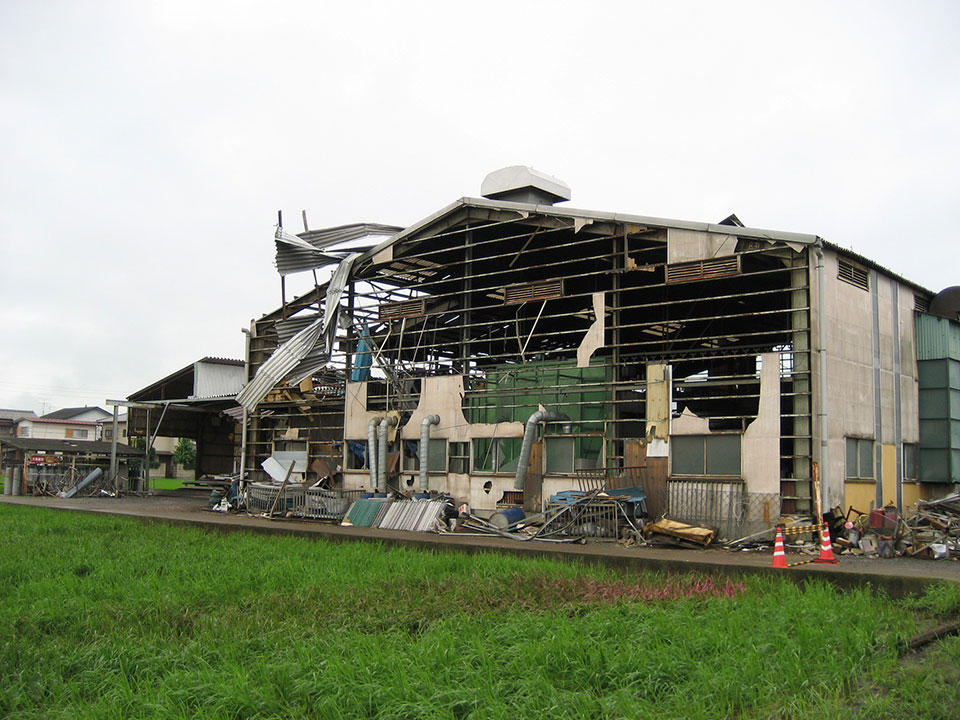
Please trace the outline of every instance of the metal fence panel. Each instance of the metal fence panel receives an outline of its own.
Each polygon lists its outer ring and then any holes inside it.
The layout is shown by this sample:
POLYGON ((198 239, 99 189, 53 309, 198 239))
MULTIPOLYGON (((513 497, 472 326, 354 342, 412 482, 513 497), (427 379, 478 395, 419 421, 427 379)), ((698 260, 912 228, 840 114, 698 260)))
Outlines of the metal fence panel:
POLYGON ((778 493, 747 493, 744 484, 739 482, 726 482, 683 480, 668 482, 668 517, 679 521, 707 526, 716 529, 720 538, 732 540, 773 527, 779 518, 781 510, 781 499, 778 493))

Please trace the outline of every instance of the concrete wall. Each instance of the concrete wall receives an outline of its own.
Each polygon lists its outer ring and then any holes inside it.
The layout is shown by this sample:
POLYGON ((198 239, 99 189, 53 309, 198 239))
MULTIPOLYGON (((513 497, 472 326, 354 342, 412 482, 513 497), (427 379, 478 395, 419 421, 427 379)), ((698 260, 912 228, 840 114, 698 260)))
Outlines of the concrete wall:
MULTIPOLYGON (((827 459, 820 461, 821 477, 826 493, 826 508, 852 505, 861 511, 886 503, 903 503, 900 443, 917 443, 918 437, 916 352, 915 347, 914 293, 911 287, 874 270, 869 270, 869 289, 863 289, 838 278, 839 258, 836 252, 824 250, 824 293, 827 366, 827 459), (873 483, 846 482, 846 437, 869 439, 875 442, 873 483)), ((819 348, 819 325, 816 276, 814 271, 811 290, 814 347, 819 348)), ((813 362, 815 418, 820 416, 820 364, 816 357, 813 362)), ((820 422, 814 421, 815 450, 820 453, 820 422)))

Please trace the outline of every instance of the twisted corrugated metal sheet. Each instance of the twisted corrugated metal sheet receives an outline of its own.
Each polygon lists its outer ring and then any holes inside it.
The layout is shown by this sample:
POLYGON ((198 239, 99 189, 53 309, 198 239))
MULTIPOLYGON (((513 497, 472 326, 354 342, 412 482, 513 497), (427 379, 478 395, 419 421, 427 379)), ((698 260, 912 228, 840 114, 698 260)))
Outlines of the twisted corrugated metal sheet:
POLYGON ((305 232, 298 235, 291 234, 278 227, 275 233, 276 255, 276 267, 281 276, 318 268, 338 263, 349 253, 368 251, 370 247, 359 247, 335 249, 335 245, 372 236, 389 237, 401 231, 400 227, 370 223, 359 223, 305 232))
POLYGON ((355 253, 341 261, 328 284, 323 314, 282 344, 258 370, 255 376, 236 397, 237 402, 252 412, 258 404, 280 381, 295 383, 310 375, 325 363, 330 354, 337 327, 336 319, 339 312, 340 298, 352 272, 353 263, 359 255, 355 253), (310 362, 300 365, 318 346, 324 358, 314 365, 310 362))

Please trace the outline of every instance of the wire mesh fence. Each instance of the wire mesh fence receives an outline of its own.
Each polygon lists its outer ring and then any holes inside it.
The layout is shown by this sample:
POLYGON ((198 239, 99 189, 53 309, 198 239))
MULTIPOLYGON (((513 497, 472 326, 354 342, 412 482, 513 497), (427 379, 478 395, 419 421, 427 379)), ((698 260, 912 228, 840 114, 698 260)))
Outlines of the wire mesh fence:
POLYGON ((716 529, 720 538, 732 540, 773 527, 781 515, 781 499, 778 493, 747 493, 743 484, 735 482, 668 481, 668 517, 680 521, 708 526, 716 529))
POLYGON ((361 490, 306 488, 305 495, 305 505, 301 513, 304 518, 342 520, 351 504, 366 491, 361 490))

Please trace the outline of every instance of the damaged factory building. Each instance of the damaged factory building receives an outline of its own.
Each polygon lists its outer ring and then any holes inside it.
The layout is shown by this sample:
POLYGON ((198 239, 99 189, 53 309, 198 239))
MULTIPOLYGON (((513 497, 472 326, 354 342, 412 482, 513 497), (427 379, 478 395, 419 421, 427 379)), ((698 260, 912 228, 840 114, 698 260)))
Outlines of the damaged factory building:
MULTIPOLYGON (((243 407, 242 471, 247 481, 268 480, 265 468, 288 467, 289 480, 371 493, 446 494, 479 510, 515 505, 537 512, 557 493, 584 487, 643 487, 649 514, 711 524, 733 533, 772 522, 782 515, 812 516, 814 476, 819 470, 823 508, 900 506, 940 495, 959 479, 955 447, 923 446, 921 369, 920 326, 943 331, 928 310, 934 294, 814 235, 748 228, 734 216, 713 224, 572 209, 558 204, 571 198, 567 184, 519 165, 492 172, 482 183, 481 198, 462 198, 408 228, 363 224, 294 233, 276 230, 277 266, 280 275, 331 269, 330 279, 251 323, 247 341, 246 384, 237 399, 243 407)), ((948 331, 956 332, 955 310, 948 331)))

